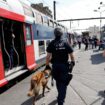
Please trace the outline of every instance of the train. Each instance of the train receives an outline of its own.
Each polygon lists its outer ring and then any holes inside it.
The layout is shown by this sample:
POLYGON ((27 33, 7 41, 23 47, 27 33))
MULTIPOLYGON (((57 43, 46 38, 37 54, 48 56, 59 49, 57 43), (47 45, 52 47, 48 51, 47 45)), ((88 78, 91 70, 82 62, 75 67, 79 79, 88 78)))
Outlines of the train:
POLYGON ((54 38, 53 31, 55 27, 61 27, 63 30, 65 35, 64 36, 65 40, 67 36, 67 28, 64 26, 58 23, 54 20, 48 16, 31 7, 31 6, 21 1, 17 0, 0 0, 0 88, 4 86, 10 82, 8 81, 10 81, 24 73, 28 71, 36 70, 36 69, 45 63, 46 51, 46 49, 50 41, 54 38))

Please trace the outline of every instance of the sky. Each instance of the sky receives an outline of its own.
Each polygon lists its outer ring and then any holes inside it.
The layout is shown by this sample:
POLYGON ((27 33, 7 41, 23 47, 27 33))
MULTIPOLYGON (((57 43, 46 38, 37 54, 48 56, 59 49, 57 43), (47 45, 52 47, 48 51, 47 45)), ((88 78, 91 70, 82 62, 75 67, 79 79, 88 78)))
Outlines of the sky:
MULTIPOLYGON (((101 17, 102 16, 103 17, 105 17, 105 12, 104 9, 105 11, 105 1, 103 0, 56 0, 54 1, 56 1, 56 20, 71 19, 86 18, 96 17, 100 17, 100 11, 102 13, 101 17), (98 7, 102 6, 101 4, 100 6, 100 2, 104 2, 103 3, 103 7, 101 7, 101 8, 99 11, 98 7), (98 10, 98 12, 94 12, 94 10, 98 10), (104 11, 103 13, 102 11, 104 11)), ((96 20, 89 20, 75 21, 71 22, 71 29, 85 29, 91 26, 97 25, 95 26, 100 26, 100 20, 98 19, 96 20)), ((42 3, 45 5, 43 6, 48 6, 51 10, 53 14, 53 2, 54 0, 31 0, 27 0, 33 3, 42 3)), ((69 28, 70 28, 70 22, 61 22, 61 24, 63 24, 69 28)), ((102 26, 105 24, 105 19, 102 19, 101 27, 102 26)))

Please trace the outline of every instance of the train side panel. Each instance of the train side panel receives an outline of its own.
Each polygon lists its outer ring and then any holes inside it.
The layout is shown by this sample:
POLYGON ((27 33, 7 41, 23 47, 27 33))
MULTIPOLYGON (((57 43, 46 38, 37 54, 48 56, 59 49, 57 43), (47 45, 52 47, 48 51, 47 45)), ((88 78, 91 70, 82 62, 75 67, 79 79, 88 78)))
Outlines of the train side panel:
POLYGON ((8 83, 9 82, 5 79, 4 66, 3 65, 2 52, 0 48, 0 87, 1 87, 8 83))
POLYGON ((53 34, 53 28, 43 25, 37 24, 33 24, 33 29, 34 33, 33 31, 34 35, 34 47, 35 57, 36 61, 39 66, 43 64, 45 64, 46 50, 47 47, 49 42, 53 39, 54 35, 53 34))

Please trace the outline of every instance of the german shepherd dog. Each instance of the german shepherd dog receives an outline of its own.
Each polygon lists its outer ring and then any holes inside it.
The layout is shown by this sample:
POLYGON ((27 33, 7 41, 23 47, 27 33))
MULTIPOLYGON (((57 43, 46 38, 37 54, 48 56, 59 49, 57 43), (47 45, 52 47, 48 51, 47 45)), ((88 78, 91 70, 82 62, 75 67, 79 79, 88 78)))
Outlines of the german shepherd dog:
POLYGON ((46 87, 49 91, 50 89, 47 85, 49 79, 51 75, 51 70, 50 66, 46 66, 44 70, 43 71, 39 71, 35 74, 32 76, 31 80, 30 84, 31 82, 30 89, 27 95, 29 96, 33 96, 33 101, 32 105, 35 105, 35 101, 38 96, 42 86, 43 91, 42 94, 42 96, 44 96, 45 90, 46 87))

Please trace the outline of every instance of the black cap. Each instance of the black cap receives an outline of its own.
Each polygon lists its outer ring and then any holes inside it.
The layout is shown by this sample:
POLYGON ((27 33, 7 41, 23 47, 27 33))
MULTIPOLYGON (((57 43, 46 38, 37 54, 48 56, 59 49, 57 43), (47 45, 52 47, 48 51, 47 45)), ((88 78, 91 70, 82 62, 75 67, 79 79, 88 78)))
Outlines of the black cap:
POLYGON ((54 31, 55 38, 61 38, 61 37, 63 34, 63 32, 61 28, 55 28, 54 31))

